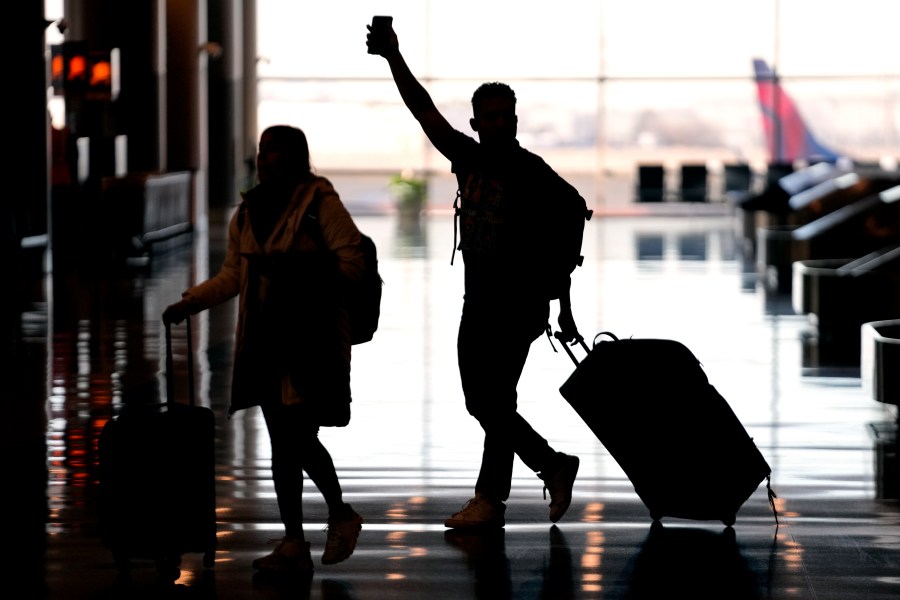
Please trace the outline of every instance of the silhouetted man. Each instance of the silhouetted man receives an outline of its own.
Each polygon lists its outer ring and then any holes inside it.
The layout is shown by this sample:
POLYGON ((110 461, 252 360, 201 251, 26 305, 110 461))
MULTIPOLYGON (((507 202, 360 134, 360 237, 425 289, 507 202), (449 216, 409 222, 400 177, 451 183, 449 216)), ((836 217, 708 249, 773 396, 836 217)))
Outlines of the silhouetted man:
MULTIPOLYGON (((389 24, 383 37, 372 31, 367 36, 368 52, 386 58, 401 97, 434 146, 451 161, 459 186, 460 245, 465 267, 465 294, 458 336, 458 362, 467 411, 477 419, 485 432, 482 462, 473 497, 444 523, 451 528, 504 527, 515 453, 544 481, 545 491, 550 491, 550 520, 556 523, 569 507, 580 459, 555 451, 517 411, 517 385, 532 342, 549 329, 550 299, 559 298, 559 325, 564 343, 579 338, 572 312, 569 293, 570 276, 577 260, 561 276, 553 266, 554 248, 547 248, 547 224, 554 222, 554 211, 563 210, 562 198, 577 199, 582 226, 587 207, 577 191, 535 155, 520 147, 517 138, 516 96, 508 85, 495 82, 483 84, 473 93, 471 127, 478 135, 478 141, 453 128, 438 110, 427 91, 412 74, 400 52, 396 34, 389 24)), ((581 239, 578 235, 576 254, 580 251, 581 239)))

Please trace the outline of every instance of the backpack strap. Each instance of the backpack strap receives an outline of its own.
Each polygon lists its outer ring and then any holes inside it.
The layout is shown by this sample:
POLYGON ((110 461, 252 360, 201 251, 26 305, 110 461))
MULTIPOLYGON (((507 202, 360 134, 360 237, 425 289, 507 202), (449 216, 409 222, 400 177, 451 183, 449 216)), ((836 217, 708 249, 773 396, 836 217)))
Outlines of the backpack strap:
POLYGON ((458 225, 460 217, 461 207, 460 208, 461 196, 461 190, 457 188, 456 197, 453 203, 454 215, 454 232, 453 251, 451 255, 451 266, 453 265, 458 243, 457 239, 458 233, 458 225))

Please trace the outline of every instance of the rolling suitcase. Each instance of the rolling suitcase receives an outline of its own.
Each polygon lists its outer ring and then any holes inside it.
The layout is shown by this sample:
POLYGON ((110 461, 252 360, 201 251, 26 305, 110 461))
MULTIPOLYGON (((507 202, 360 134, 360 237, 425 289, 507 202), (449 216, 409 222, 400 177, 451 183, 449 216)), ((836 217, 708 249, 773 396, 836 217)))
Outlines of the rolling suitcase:
POLYGON ((765 479, 769 500, 777 520, 770 478, 771 469, 727 402, 709 382, 700 362, 686 346, 674 340, 656 339, 619 339, 608 331, 596 335, 591 349, 583 340, 578 340, 587 354, 580 364, 568 344, 562 344, 577 368, 559 389, 561 393, 625 472, 655 522, 666 516, 697 520, 721 520, 727 527, 734 524, 738 510, 765 479), (612 339, 597 342, 604 334, 612 339))
POLYGON ((154 560, 161 575, 177 579, 182 555, 186 553, 202 553, 205 568, 213 568, 216 542, 214 431, 214 415, 212 409, 197 405, 194 397, 193 364, 190 322, 187 318, 188 403, 176 402, 175 395, 171 326, 166 325, 166 374, 167 394, 166 403, 125 405, 119 413, 104 425, 98 441, 99 471, 99 496, 98 517, 101 542, 111 551, 117 567, 123 571, 130 568, 132 559, 154 560))

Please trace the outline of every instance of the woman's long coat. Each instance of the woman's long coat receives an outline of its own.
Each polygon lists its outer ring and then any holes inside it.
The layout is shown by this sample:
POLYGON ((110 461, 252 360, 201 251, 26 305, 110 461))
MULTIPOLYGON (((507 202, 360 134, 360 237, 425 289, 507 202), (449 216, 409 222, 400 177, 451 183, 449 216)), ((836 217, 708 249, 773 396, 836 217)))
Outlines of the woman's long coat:
POLYGON ((227 251, 222 267, 216 275, 184 292, 182 296, 192 302, 192 313, 209 308, 240 295, 234 346, 231 406, 228 413, 259 404, 280 392, 281 401, 288 404, 302 402, 307 395, 323 391, 350 400, 349 374, 351 349, 349 323, 340 292, 347 284, 360 278, 364 265, 359 231, 331 183, 325 177, 313 176, 308 181, 298 186, 267 240, 260 244, 252 230, 251 211, 246 208, 251 189, 229 222, 227 251), (316 239, 310 229, 316 222, 303 217, 314 200, 321 238, 316 239), (338 275, 323 278, 321 270, 335 265, 338 275))

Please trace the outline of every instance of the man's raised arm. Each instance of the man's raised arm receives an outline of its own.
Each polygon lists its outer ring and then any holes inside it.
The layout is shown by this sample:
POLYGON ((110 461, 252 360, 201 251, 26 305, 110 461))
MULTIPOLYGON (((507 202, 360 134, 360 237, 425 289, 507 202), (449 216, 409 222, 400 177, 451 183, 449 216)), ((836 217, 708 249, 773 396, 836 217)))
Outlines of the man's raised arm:
POLYGON ((389 40, 383 45, 374 43, 372 37, 371 26, 367 26, 371 32, 367 36, 367 43, 370 53, 381 55, 387 60, 394 80, 403 101, 412 114, 419 122, 424 132, 431 142, 441 153, 446 155, 454 129, 438 110, 427 90, 421 84, 412 73, 401 53, 397 36, 391 26, 389 33, 389 40))

